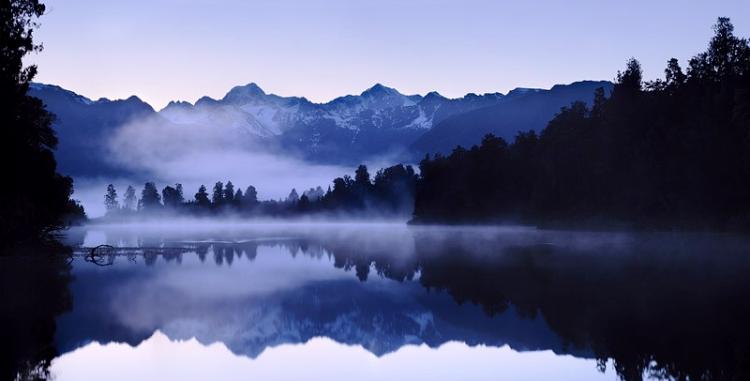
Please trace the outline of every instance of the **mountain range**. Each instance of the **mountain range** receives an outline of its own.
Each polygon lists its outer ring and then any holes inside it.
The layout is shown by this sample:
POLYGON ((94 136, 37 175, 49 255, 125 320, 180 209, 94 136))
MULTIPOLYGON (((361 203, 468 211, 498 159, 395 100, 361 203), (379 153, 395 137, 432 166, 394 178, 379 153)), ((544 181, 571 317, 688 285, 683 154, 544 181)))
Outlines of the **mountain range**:
POLYGON ((591 103, 595 88, 603 87, 608 93, 613 84, 606 81, 581 81, 545 89, 516 88, 508 93, 468 94, 461 98, 449 99, 434 91, 424 95, 405 95, 392 88, 377 84, 357 95, 342 96, 326 103, 314 103, 303 97, 285 97, 266 93, 255 83, 234 87, 221 100, 203 96, 194 103, 175 101, 158 111, 135 96, 122 100, 90 99, 55 85, 33 83, 29 94, 41 99, 57 117, 54 126, 60 142, 56 153, 61 172, 75 176, 104 176, 126 174, 128 169, 117 163, 106 159, 111 149, 111 138, 125 124, 144 119, 175 127, 175 131, 188 131, 198 128, 208 128, 248 147, 261 147, 316 163, 355 165, 370 159, 387 155, 399 161, 413 162, 428 153, 449 152, 457 145, 468 147, 479 142, 485 134, 491 133, 511 141, 518 131, 539 130, 562 108, 577 100, 591 103))

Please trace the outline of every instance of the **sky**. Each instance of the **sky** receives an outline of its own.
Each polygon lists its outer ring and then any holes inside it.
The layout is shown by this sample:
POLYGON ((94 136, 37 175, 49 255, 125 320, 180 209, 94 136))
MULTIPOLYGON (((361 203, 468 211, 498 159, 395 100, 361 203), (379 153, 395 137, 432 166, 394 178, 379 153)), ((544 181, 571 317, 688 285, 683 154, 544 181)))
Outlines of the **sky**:
POLYGON ((35 35, 45 49, 27 60, 39 65, 38 82, 57 84, 93 99, 104 97, 115 99, 136 95, 159 110, 171 100, 194 101, 205 95, 220 98, 233 86, 256 81, 268 93, 303 96, 322 103, 341 95, 356 94, 379 82, 408 94, 436 91, 448 97, 460 97, 467 93, 506 92, 515 87, 542 87, 585 79, 612 79, 630 56, 641 60, 647 78, 661 77, 666 61, 673 56, 683 61, 702 49, 712 34, 711 26, 719 15, 732 17, 738 35, 750 36, 750 4, 747 0, 727 1, 588 1, 546 0, 542 1, 426 0, 145 0, 116 1, 86 0, 46 0, 48 11, 35 35))

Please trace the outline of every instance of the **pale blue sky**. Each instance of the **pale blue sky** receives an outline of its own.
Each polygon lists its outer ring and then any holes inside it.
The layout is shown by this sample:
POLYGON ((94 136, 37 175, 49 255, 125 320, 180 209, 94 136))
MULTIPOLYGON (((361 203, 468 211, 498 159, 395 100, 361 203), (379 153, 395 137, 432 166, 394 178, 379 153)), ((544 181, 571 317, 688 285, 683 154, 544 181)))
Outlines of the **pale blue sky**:
POLYGON ((203 94, 219 98, 234 85, 256 82, 266 91, 284 95, 305 96, 314 101, 327 101, 338 95, 358 93, 378 81, 406 93, 425 93, 433 90, 455 98, 469 92, 505 92, 515 87, 545 87, 585 79, 611 79, 631 55, 641 60, 647 79, 660 76, 667 60, 674 56, 683 61, 704 48, 712 33, 711 26, 719 15, 732 17, 738 35, 750 36, 750 1, 590 1, 549 0, 535 1, 319 0, 140 0, 118 1, 86 0, 46 0, 49 10, 35 36, 46 48, 28 61, 39 64, 38 81, 57 84, 92 98, 125 98, 134 93, 158 109, 172 99, 194 101, 203 94))

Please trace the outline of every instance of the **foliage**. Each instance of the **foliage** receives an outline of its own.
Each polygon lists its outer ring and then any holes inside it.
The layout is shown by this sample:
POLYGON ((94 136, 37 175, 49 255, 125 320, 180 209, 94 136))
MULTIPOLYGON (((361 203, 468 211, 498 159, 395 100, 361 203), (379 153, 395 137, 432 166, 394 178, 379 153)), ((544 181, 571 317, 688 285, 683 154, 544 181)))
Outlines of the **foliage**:
POLYGON ((184 202, 184 198, 181 184, 176 184, 175 187, 167 186, 162 191, 162 196, 163 202, 165 207, 172 208, 176 208, 180 206, 184 202))
POLYGON ((119 209, 119 203, 117 199, 117 193, 115 188, 113 184, 109 184, 107 188, 107 192, 105 195, 105 206, 107 213, 111 213, 119 209))
POLYGON ((144 189, 142 190, 140 204, 140 209, 146 211, 152 211, 160 209, 161 205, 161 197, 154 183, 152 182, 148 182, 144 184, 144 189))
POLYGON ((130 211, 134 210, 137 206, 138 202, 137 198, 135 194, 135 190, 132 186, 128 186, 124 196, 124 201, 123 208, 126 210, 130 210, 130 211))
POLYGON ((23 67, 23 57, 32 52, 41 50, 41 46, 33 42, 33 30, 38 26, 36 19, 45 13, 45 6, 37 0, 5 0, 0 3, 0 106, 0 151, 2 155, 2 170, 6 186, 0 189, 0 242, 4 245, 11 245, 17 242, 38 240, 50 232, 65 227, 71 215, 82 212, 81 206, 69 199, 73 191, 71 179, 57 173, 53 151, 58 143, 51 125, 55 117, 46 111, 41 101, 27 95, 30 83, 37 73, 36 65, 23 67))
POLYGON ((207 190, 205 186, 201 184, 198 191, 195 195, 195 201, 198 206, 202 207, 206 207, 210 206, 211 202, 208 196, 207 190))
POLYGON ((427 157, 420 164, 421 173, 415 204, 415 222, 437 221, 454 222, 518 220, 536 223, 549 222, 599 224, 604 222, 646 228, 681 228, 742 229, 750 227, 750 49, 747 40, 734 36, 732 24, 725 18, 720 18, 707 51, 691 58, 686 75, 676 59, 669 60, 663 80, 643 83, 640 64, 634 58, 628 61, 625 70, 617 74, 617 81, 608 99, 602 89, 596 92, 592 106, 577 101, 562 109, 538 136, 533 132, 519 134, 512 144, 488 135, 480 145, 467 150, 458 146, 450 156, 427 157))
MULTIPOLYGON (((411 215, 417 176, 412 166, 399 165, 379 170, 372 181, 366 166, 361 165, 357 168, 354 179, 348 176, 334 179, 334 188, 325 193, 321 187, 311 188, 303 192, 301 197, 294 188, 286 199, 278 201, 273 200, 259 201, 257 189, 253 186, 248 186, 244 192, 239 188, 235 193, 232 181, 215 183, 210 199, 206 187, 202 184, 191 201, 184 200, 181 183, 163 188, 160 196, 155 184, 151 182, 146 183, 141 193, 138 214, 173 214, 202 215, 228 213, 240 216, 271 216, 286 217, 316 214, 356 215, 375 214, 384 217, 411 215)), ((116 190, 110 183, 105 196, 105 205, 108 209, 108 217, 133 215, 133 210, 127 207, 117 209, 116 190)), ((135 200, 135 192, 130 185, 126 194, 131 194, 135 200)))

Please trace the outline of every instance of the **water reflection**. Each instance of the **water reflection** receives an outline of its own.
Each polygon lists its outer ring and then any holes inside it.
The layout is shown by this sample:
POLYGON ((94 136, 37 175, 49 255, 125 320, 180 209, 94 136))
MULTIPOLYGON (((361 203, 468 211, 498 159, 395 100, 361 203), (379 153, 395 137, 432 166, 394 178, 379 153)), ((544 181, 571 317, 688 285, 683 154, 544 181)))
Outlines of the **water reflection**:
POLYGON ((471 346, 509 347, 516 351, 545 350, 596 360, 603 369, 608 362, 620 378, 747 379, 750 360, 750 332, 746 323, 750 317, 749 242, 736 236, 700 234, 634 234, 545 232, 520 228, 437 228, 384 225, 269 225, 245 225, 137 228, 124 226, 98 227, 81 236, 86 247, 105 243, 122 248, 111 252, 113 266, 98 267, 77 258, 72 265, 76 280, 71 286, 75 301, 73 310, 60 318, 57 342, 61 352, 70 352, 94 340, 102 343, 121 342, 138 345, 159 330, 175 341, 196 338, 202 344, 220 342, 233 352, 253 358, 278 345, 304 343, 315 337, 327 337, 339 343, 360 346, 377 356, 392 354, 407 345, 425 345, 433 349, 453 340, 471 346))
POLYGON ((17 248, 9 252, 0 252, 0 379, 5 380, 21 379, 26 380, 41 380, 49 378, 49 364, 59 354, 53 342, 57 327, 55 320, 58 315, 70 309, 71 301, 68 286, 71 280, 67 254, 70 250, 53 243, 45 246, 17 248))
POLYGON ((558 356, 550 351, 520 353, 505 347, 470 347, 463 343, 451 342, 433 350, 425 346, 406 346, 393 353, 378 358, 359 346, 347 346, 326 338, 315 338, 303 344, 286 344, 268 349, 255 359, 234 355, 221 342, 206 346, 193 339, 185 341, 172 340, 158 332, 135 347, 113 343, 102 345, 95 343, 64 355, 54 363, 53 370, 58 376, 57 381, 102 380, 198 380, 344 380, 454 380, 491 381, 556 380, 560 381, 615 380, 614 375, 597 372, 592 360, 578 359, 571 356, 558 356))

